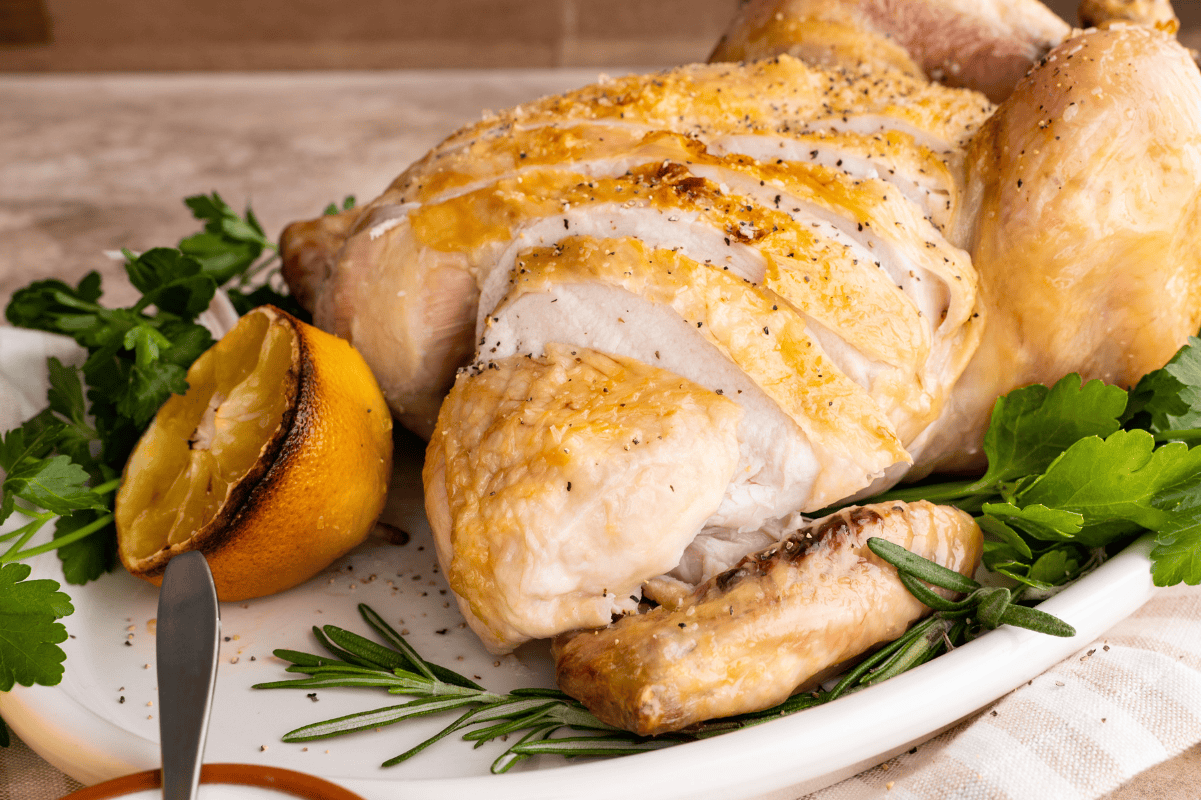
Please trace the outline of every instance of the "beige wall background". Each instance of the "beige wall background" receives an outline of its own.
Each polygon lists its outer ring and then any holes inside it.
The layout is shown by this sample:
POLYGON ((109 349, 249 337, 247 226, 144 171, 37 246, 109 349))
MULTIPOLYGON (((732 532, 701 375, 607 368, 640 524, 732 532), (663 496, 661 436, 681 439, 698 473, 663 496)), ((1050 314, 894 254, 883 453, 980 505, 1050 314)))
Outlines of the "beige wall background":
MULTIPOLYGON (((35 72, 443 68, 657 65, 705 60, 741 0, 352 0, 42 0, 0 0, 0 71, 35 72)), ((1187 29, 1201 30, 1201 0, 1176 0, 1175 6, 1187 29)), ((1074 23, 1077 0, 1052 0, 1047 4, 1074 23)), ((1182 38, 1196 46, 1191 30, 1182 38)))

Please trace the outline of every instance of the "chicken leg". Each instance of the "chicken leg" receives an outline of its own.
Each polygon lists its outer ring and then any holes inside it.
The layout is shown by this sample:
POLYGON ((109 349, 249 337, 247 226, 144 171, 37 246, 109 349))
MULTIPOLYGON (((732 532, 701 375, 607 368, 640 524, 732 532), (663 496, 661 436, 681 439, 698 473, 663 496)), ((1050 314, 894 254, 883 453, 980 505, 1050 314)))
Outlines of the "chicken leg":
POLYGON ((996 103, 1004 99, 1029 68, 1070 33, 1070 26, 1037 0, 750 0, 742 8, 710 57, 712 61, 744 61, 788 53, 812 64, 858 69, 894 68, 953 86, 980 90, 996 103))

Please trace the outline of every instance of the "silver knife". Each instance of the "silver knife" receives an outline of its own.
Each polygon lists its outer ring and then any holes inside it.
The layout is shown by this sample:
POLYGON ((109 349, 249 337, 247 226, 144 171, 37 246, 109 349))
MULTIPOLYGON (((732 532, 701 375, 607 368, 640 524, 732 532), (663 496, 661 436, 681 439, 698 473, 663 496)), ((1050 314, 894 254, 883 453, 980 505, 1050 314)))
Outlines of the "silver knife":
POLYGON ((206 560, 200 552, 190 551, 173 557, 166 567, 159 596, 156 629, 156 649, 162 767, 163 800, 192 800, 196 795, 216 678, 220 632, 219 610, 216 592, 206 560))

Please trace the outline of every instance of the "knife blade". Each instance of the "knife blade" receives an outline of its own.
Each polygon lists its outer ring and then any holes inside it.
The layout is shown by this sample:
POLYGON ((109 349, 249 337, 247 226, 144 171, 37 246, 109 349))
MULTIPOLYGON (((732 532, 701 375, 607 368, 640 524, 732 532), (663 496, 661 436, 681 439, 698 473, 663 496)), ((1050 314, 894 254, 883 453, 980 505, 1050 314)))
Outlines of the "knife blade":
POLYGON ((173 557, 166 567, 158 601, 156 650, 162 767, 163 800, 191 800, 196 795, 216 678, 220 633, 219 605, 210 570, 203 555, 195 550, 173 557))

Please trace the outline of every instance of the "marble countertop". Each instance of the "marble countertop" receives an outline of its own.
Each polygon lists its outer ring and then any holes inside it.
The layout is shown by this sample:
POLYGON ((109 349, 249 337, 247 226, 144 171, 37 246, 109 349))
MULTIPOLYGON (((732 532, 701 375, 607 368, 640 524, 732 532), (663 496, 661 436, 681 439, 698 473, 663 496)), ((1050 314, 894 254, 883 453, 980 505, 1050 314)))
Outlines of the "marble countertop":
MULTIPOLYGON (((215 190, 237 208, 250 201, 268 233, 278 231, 289 221, 317 215, 328 203, 352 194, 365 201, 382 191, 396 175, 454 128, 478 118, 483 109, 497 109, 593 81, 599 73, 592 69, 409 72, 105 76, 0 76, 0 254, 0 304, 28 282, 52 276, 72 281, 95 269, 105 277, 106 299, 115 305, 131 302, 135 295, 119 263, 104 253, 174 243, 197 229, 181 198, 215 190)), ((1153 769, 1109 795, 1112 800, 1130 800, 1196 797, 1195 775, 1201 774, 1201 749, 1196 748, 1153 769)), ((38 783, 50 768, 26 750, 0 751, 0 799, 58 797, 69 783, 38 783)))

